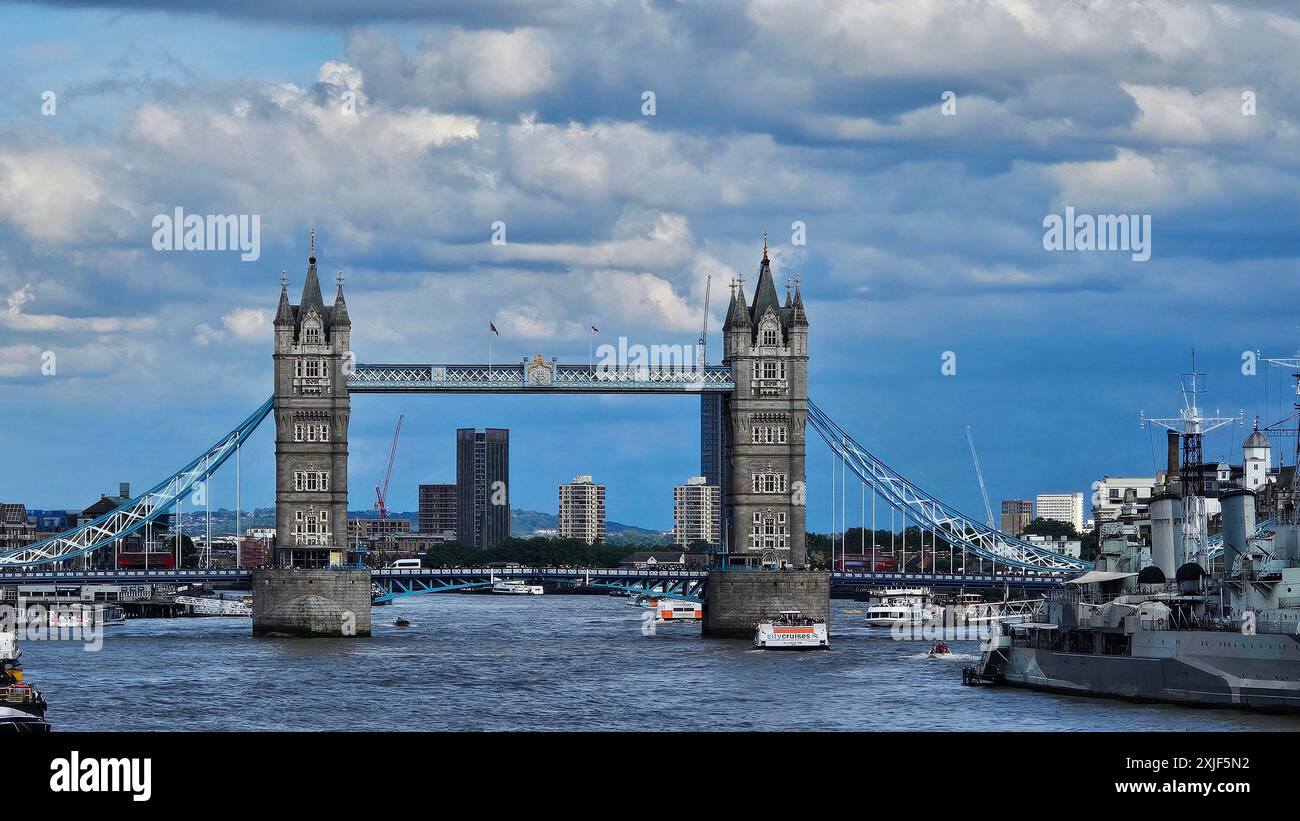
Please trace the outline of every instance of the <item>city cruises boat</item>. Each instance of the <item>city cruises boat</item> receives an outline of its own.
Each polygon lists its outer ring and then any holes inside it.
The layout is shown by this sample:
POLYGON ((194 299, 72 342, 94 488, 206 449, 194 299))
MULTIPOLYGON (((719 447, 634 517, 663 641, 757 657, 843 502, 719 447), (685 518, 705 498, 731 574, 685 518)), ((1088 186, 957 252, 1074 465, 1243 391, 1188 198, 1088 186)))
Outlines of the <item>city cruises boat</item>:
POLYGON ((898 626, 919 626, 942 617, 942 609, 931 601, 931 591, 927 588, 917 587, 915 588, 891 588, 872 591, 868 598, 869 605, 866 611, 865 620, 869 626, 891 628, 898 626))
POLYGON ((55 628, 70 628, 79 629, 94 625, 107 626, 122 624, 126 621, 125 611, 119 606, 99 602, 99 603, 80 603, 52 605, 47 612, 48 626, 55 628))
POLYGON ((176 603, 185 605, 189 607, 191 615, 204 616, 250 617, 252 613, 252 606, 241 600, 227 599, 216 597, 201 597, 175 596, 176 603))
POLYGON ((19 659, 21 654, 17 647, 16 634, 4 631, 0 636, 0 732, 25 733, 48 732, 50 727, 44 716, 48 705, 39 691, 23 680, 23 673, 19 659))
POLYGON ((521 580, 500 580, 493 583, 491 593, 498 594, 529 595, 543 595, 543 585, 530 585, 521 580))
POLYGON ((667 622, 688 623, 702 621, 702 603, 673 599, 660 599, 654 607, 655 622, 667 622))
POLYGON ((776 617, 760 621, 756 626, 754 645, 755 649, 777 650, 829 649, 828 629, 826 622, 804 616, 802 612, 797 610, 780 611, 776 617))

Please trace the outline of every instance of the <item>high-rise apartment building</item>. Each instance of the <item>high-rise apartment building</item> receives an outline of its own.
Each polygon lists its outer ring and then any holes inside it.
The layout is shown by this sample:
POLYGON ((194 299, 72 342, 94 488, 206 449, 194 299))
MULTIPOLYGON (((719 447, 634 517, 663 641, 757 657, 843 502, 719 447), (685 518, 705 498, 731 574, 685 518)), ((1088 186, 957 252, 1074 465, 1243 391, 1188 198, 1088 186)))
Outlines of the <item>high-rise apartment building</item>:
POLYGON ((686 484, 674 486, 674 543, 685 547, 700 541, 716 547, 720 542, 720 488, 716 485, 709 485, 705 476, 695 476, 688 479, 686 484))
POLYGON ((1001 501, 1000 527, 1001 531, 1013 536, 1020 536, 1033 518, 1034 504, 1033 500, 1023 499, 1014 499, 1001 501))
POLYGON ((490 428, 483 430, 457 429, 456 472, 456 524, 457 541, 464 545, 487 549, 494 548, 510 537, 509 468, 509 430, 490 428))
POLYGON ((1083 526, 1083 496, 1082 492, 1058 494, 1037 494, 1037 518, 1065 522, 1071 524, 1076 532, 1082 532, 1083 526))
POLYGON ((558 530, 561 538, 581 539, 589 544, 604 540, 606 534, 605 525, 605 486, 594 483, 592 475, 577 475, 570 484, 559 484, 558 530))
POLYGON ((419 488, 418 503, 418 529, 421 534, 432 535, 447 533, 455 534, 457 530, 457 484, 420 484, 419 488))

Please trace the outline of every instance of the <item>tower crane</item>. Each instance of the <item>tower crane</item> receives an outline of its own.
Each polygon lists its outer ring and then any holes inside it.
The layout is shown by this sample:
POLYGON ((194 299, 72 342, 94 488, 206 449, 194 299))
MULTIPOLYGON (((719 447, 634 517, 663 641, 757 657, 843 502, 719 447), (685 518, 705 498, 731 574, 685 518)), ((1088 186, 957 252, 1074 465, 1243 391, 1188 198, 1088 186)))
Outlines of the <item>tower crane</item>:
POLYGON ((709 274, 706 280, 706 290, 704 306, 704 313, 703 326, 698 345, 697 362, 699 369, 703 369, 707 363, 706 351, 709 302, 711 283, 711 274, 709 274))
POLYGON ((986 519, 987 523, 990 528, 996 529, 996 526, 990 503, 973 439, 970 426, 966 426, 966 435, 970 448, 975 469, 981 492, 986 513, 986 519))
POLYGON ((378 510, 380 519, 387 519, 389 512, 387 505, 388 490, 394 463, 395 455, 405 414, 401 414, 396 427, 382 480, 375 488, 376 498, 375 508, 378 510))

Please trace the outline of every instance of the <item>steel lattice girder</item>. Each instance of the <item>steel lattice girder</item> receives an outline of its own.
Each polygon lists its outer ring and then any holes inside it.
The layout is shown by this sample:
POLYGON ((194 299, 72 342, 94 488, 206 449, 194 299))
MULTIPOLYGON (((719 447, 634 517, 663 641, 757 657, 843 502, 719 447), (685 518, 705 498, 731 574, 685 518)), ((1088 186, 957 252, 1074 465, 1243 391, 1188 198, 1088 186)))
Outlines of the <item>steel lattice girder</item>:
POLYGON ((1024 570, 1045 571, 1066 571, 1091 569, 1093 563, 1054 552, 1010 536, 969 518, 917 487, 860 446, 809 399, 808 419, 822 439, 839 455, 843 457, 855 475, 894 508, 940 534, 953 545, 981 557, 1024 570))
POLYGON ((355 393, 378 392, 646 392, 662 393, 731 392, 735 387, 730 368, 714 364, 703 368, 683 367, 635 367, 612 369, 582 365, 554 365, 547 363, 544 381, 531 381, 528 376, 533 369, 518 365, 493 366, 483 365, 411 365, 395 364, 357 365, 347 381, 348 390, 355 393))
POLYGON ((269 399, 232 431, 186 466, 141 495, 127 501, 115 509, 69 531, 29 545, 0 554, 0 567, 44 565, 77 557, 97 550, 134 533, 156 519, 192 490, 195 484, 208 478, 238 449, 269 414, 273 405, 273 399, 269 399))

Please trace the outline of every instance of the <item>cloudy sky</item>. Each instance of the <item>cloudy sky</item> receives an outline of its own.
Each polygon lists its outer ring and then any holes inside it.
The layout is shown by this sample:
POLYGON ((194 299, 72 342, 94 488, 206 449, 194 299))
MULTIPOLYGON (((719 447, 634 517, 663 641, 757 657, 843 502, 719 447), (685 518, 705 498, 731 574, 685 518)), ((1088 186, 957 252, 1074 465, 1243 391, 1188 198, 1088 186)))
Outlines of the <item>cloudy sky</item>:
MULTIPOLYGON (((1153 445, 1138 415, 1175 415, 1192 348, 1209 381, 1208 409, 1272 421, 1286 405, 1281 373, 1242 375, 1242 351, 1291 356, 1300 346, 1300 88, 1300 22, 1292 3, 793 1, 532 3, 294 0, 172 3, 87 1, 0 5, 0 481, 0 501, 79 508, 126 480, 141 490, 177 468, 271 395, 271 322, 281 269, 301 289, 309 228, 315 226, 324 282, 343 270, 360 361, 483 361, 494 321, 498 362, 543 353, 585 362, 591 322, 606 341, 691 344, 701 329, 706 276, 712 273, 711 348, 716 356, 729 279, 744 275, 751 293, 765 230, 780 282, 801 272, 811 325, 812 397, 860 440, 916 481, 973 514, 982 508, 964 430, 972 426, 992 499, 1087 489, 1101 475, 1151 474, 1153 445), (1045 251, 1042 220, 1071 206, 1079 213, 1150 215, 1151 259, 1135 263, 1129 253, 1045 251), (154 251, 152 219, 174 210, 261 216, 261 254, 154 251), (507 245, 489 242, 496 220, 507 224, 507 245), (957 375, 941 375, 943 352, 956 354, 957 375), (807 225, 807 245, 791 244, 794 222, 807 225), (44 352, 56 353, 56 374, 41 374, 44 352), (644 92, 654 92, 655 115, 643 115, 644 92)), ((357 396, 352 417, 351 507, 369 505, 398 413, 408 414, 393 481, 395 508, 414 509, 416 483, 453 480, 453 428, 470 425, 511 427, 514 506, 554 512, 556 483, 583 472, 609 484, 609 518, 654 527, 671 526, 671 485, 698 471, 698 400, 685 398, 452 398, 357 396)), ((271 504, 271 426, 244 455, 244 504, 271 504)), ((823 447, 809 446, 811 528, 829 526, 831 462, 823 447)), ((1239 430, 1209 438, 1209 456, 1239 455, 1239 430)), ((233 504, 233 476, 214 487, 214 503, 233 504)))

